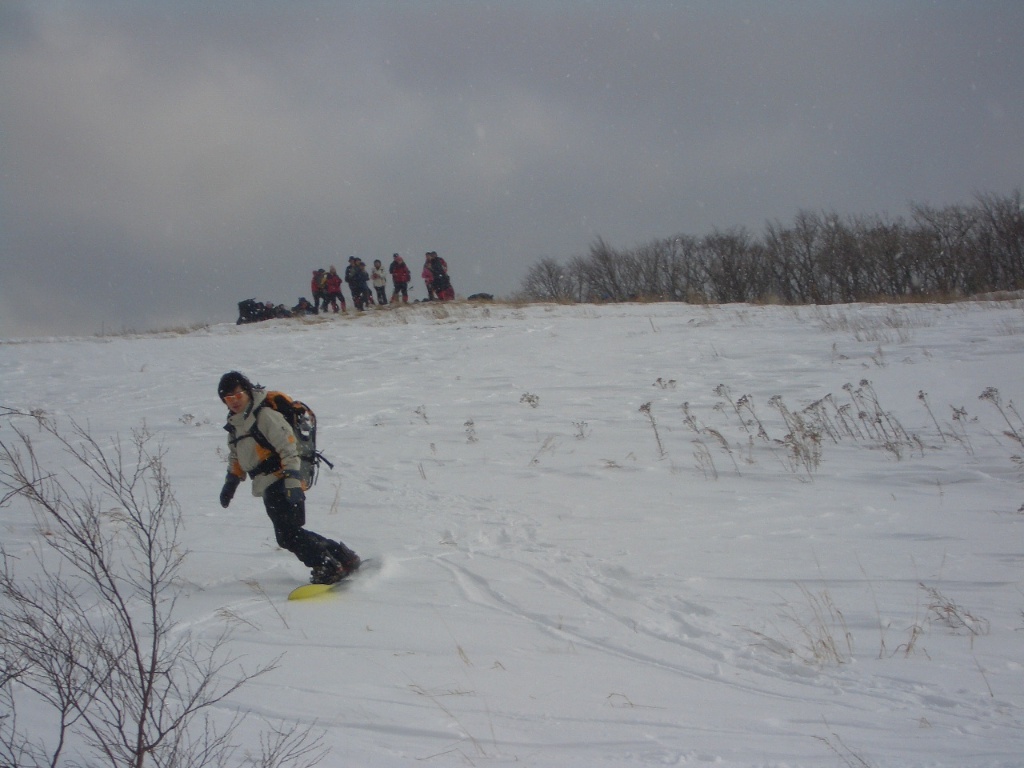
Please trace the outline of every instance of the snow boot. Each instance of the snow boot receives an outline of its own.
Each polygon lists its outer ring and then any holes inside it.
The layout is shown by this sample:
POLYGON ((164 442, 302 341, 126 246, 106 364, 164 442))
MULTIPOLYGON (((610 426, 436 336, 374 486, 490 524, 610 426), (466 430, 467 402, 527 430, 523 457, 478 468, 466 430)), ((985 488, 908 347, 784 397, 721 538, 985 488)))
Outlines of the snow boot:
POLYGON ((310 583, 315 584, 333 584, 347 576, 350 571, 345 566, 329 554, 325 554, 322 563, 313 568, 311 574, 310 583))

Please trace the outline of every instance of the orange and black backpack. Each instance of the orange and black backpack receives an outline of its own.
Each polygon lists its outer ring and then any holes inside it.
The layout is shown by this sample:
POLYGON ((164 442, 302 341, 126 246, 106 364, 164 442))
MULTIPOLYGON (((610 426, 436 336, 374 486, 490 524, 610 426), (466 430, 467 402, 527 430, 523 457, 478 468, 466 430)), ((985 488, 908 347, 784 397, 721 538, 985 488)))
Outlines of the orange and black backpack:
MULTIPOLYGON (((279 391, 267 391, 264 401, 256 408, 255 417, 261 407, 269 407, 281 414, 292 428, 295 438, 297 451, 300 461, 301 479, 307 489, 315 483, 321 462, 333 469, 334 465, 316 449, 316 434, 317 422, 315 413, 306 404, 279 391)), ((281 468, 281 458, 255 424, 251 433, 259 445, 272 451, 272 455, 253 470, 250 474, 269 474, 281 468)))

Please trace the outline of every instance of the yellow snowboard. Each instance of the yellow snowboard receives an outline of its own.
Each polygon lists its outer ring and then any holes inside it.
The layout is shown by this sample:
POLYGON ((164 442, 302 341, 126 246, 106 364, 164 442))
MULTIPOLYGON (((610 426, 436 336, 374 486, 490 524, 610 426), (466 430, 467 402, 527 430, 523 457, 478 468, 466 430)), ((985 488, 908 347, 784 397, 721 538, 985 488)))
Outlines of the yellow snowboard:
POLYGON ((332 590, 344 581, 344 579, 333 584, 308 584, 297 587, 288 595, 288 600, 302 600, 324 595, 332 590))
POLYGON ((348 584, 359 572, 370 570, 377 570, 379 566, 375 558, 365 558, 361 563, 359 568, 338 581, 331 584, 305 584, 294 589, 288 596, 288 600, 303 600, 323 596, 335 590, 340 586, 348 584))

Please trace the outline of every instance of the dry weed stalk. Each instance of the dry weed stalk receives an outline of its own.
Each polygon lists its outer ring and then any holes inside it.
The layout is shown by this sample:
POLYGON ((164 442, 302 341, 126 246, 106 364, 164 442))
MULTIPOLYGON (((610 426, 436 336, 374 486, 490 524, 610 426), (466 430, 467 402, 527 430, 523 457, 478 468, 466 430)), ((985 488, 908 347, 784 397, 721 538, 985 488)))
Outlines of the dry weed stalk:
POLYGON ((842 613, 836 605, 827 589, 814 593, 802 585, 798 585, 810 611, 809 618, 805 619, 796 613, 794 609, 788 607, 785 615, 800 631, 804 639, 805 661, 821 664, 826 663, 843 664, 853 652, 853 639, 842 613))
MULTIPOLYGON (((839 735, 832 731, 828 737, 816 736, 811 737, 825 744, 834 755, 848 768, 871 768, 871 764, 866 761, 863 757, 852 750, 844 743, 839 735)), ((826 720, 825 726, 831 728, 826 720)))
POLYGON ((651 402, 648 402, 640 406, 639 411, 645 414, 648 418, 652 427, 656 441, 659 453, 659 459, 665 457, 666 453, 658 431, 657 424, 651 409, 651 402))
POLYGON ((979 399, 990 402, 998 411, 1009 428, 1002 433, 1024 447, 1024 421, 1011 400, 1004 408, 999 391, 996 387, 989 387, 984 390, 979 399), (1019 423, 1019 427, 1012 422, 1007 412, 1014 415, 1019 423))
POLYGON ((821 432, 800 414, 790 411, 778 394, 769 399, 769 405, 778 410, 784 421, 788 432, 782 440, 775 442, 786 447, 786 466, 796 474, 802 467, 810 479, 821 462, 821 432))
POLYGON ((763 632, 747 629, 750 634, 754 635, 767 650, 788 657, 796 657, 808 665, 843 664, 853 653, 853 639, 842 613, 836 605, 827 589, 815 594, 802 585, 798 585, 806 601, 810 613, 806 616, 787 602, 782 612, 783 618, 796 627, 803 639, 794 642, 780 632, 778 639, 763 632))
MULTIPOLYGON (((733 464, 737 475, 741 475, 738 463, 731 446, 723 434, 718 430, 700 423, 696 417, 690 410, 689 403, 683 403, 681 407, 684 415, 684 424, 700 436, 706 435, 712 437, 729 457, 733 464)), ((698 438, 692 442, 695 446, 694 454, 698 468, 702 470, 706 478, 710 476, 714 479, 718 479, 718 473, 709 449, 703 439, 698 438)), ((751 455, 747 463, 754 463, 751 455)))
POLYGON ((694 455, 698 469, 700 469, 704 475, 705 479, 718 479, 718 472, 715 466, 712 455, 702 440, 698 439, 693 441, 694 447, 694 455))
POLYGON ((919 583, 920 588, 930 597, 927 607, 930 616, 935 620, 955 633, 965 630, 973 637, 989 634, 990 624, 986 619, 974 615, 951 599, 944 595, 937 589, 919 583))
POLYGON ((539 464, 541 455, 547 452, 553 452, 557 444, 555 435, 549 435, 544 441, 540 448, 533 456, 530 462, 530 466, 539 464))

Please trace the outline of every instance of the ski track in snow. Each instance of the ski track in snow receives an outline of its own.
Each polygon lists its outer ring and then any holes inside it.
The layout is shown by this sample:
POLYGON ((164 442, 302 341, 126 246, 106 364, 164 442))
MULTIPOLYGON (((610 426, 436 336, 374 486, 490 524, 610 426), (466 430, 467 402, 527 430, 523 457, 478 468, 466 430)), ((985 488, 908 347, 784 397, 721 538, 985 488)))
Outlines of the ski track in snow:
MULTIPOLYGON (((238 654, 264 662, 284 653, 279 667, 225 703, 263 716, 319 723, 337 760, 354 765, 684 765, 1024 765, 1024 685, 1020 479, 999 414, 977 396, 990 385, 1017 402, 1024 349, 1007 322, 1020 317, 1019 303, 808 308, 659 305, 588 307, 412 307, 355 318, 218 327, 192 334, 0 344, 7 406, 85 420, 98 435, 124 434, 142 421, 165 441, 176 494, 186 513, 188 562, 175 632, 214 637, 229 624, 238 654), (259 501, 240 489, 229 511, 215 503, 223 470, 222 410, 213 392, 219 374, 232 367, 303 399, 319 413, 321 447, 336 465, 310 493, 310 528, 342 539, 381 565, 322 601, 287 603, 286 594, 306 577, 302 567, 275 546, 259 501), (822 442, 820 464, 812 473, 788 460, 775 395, 794 413, 829 393, 844 403, 864 379, 920 444, 897 456, 870 441, 822 442), (807 597, 827 595, 843 616, 826 627, 845 650, 843 664, 807 661, 804 646, 815 619, 807 597), (989 632, 972 638, 937 625, 920 584, 934 587, 989 621, 989 632), (730 404, 748 393, 774 441, 761 441, 740 424, 730 404), (708 430, 698 436, 684 421, 683 404, 708 430), (940 434, 917 394, 923 390, 942 427, 940 434), (970 419, 954 424, 951 407, 965 407, 970 419), (295 349, 316 362, 297 369, 295 349)), ((30 518, 6 515, 5 549, 28 554, 35 533, 30 518)))

